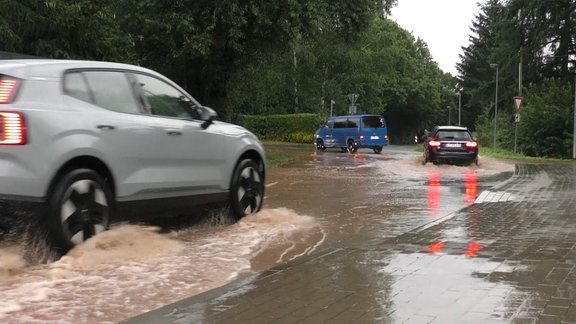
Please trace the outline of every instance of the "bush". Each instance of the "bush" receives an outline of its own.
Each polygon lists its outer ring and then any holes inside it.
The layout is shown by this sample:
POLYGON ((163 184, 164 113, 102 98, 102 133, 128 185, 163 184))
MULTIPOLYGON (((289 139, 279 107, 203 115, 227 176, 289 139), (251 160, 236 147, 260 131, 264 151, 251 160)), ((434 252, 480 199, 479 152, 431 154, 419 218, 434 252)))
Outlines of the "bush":
POLYGON ((297 143, 312 143, 314 134, 320 123, 320 118, 315 114, 292 114, 288 115, 270 115, 266 116, 244 115, 240 117, 239 123, 257 135, 261 140, 297 143))

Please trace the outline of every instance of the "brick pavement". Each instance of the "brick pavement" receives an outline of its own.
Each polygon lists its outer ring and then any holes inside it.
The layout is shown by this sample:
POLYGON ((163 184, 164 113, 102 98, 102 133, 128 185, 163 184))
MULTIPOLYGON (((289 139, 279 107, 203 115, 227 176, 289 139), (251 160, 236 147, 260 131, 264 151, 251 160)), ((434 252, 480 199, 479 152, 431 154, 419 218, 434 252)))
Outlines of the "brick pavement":
POLYGON ((361 248, 329 248, 252 276, 125 321, 125 323, 422 323, 576 323, 576 166, 571 163, 548 165, 520 165, 511 179, 479 195, 475 204, 434 222, 391 239, 374 240, 361 248))

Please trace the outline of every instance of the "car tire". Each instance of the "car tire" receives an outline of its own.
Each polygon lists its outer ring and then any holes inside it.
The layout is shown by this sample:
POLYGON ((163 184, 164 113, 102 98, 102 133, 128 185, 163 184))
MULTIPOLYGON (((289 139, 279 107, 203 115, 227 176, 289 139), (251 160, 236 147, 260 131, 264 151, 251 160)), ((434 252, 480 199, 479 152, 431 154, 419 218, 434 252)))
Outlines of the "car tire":
POLYGON ((250 214, 256 213, 262 208, 264 196, 264 176, 258 164, 254 160, 248 159, 243 160, 236 166, 231 183, 230 192, 230 212, 233 220, 238 220, 250 214))
POLYGON ((88 169, 75 169, 65 173, 57 182, 49 194, 49 206, 47 218, 48 223, 46 228, 50 246, 63 255, 76 245, 109 228, 113 205, 113 196, 108 183, 95 171, 88 169))
POLYGON ((316 143, 316 149, 321 151, 325 151, 326 149, 325 145, 324 145, 322 140, 320 139, 318 139, 316 143))
POLYGON ((383 147, 381 146, 377 146, 373 148, 374 153, 378 154, 382 152, 383 147))
POLYGON ((357 146, 351 138, 347 143, 347 150, 349 153, 353 153, 357 152, 358 149, 357 146))

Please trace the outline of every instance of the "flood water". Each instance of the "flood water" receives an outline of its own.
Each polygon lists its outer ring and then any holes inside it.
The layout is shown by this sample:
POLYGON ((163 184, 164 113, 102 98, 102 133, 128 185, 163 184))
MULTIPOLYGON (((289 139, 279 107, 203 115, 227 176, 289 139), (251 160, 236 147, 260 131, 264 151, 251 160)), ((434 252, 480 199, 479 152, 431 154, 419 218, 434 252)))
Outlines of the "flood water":
POLYGON ((59 261, 47 264, 29 265, 24 261, 22 247, 16 242, 0 238, 0 323, 113 323, 208 290, 329 246, 366 246, 433 222, 473 203, 483 188, 505 180, 514 170, 515 165, 481 156, 479 166, 462 167, 446 165, 421 165, 421 153, 413 146, 398 147, 390 146, 379 155, 368 151, 353 154, 286 147, 269 147, 269 153, 289 157, 289 164, 283 167, 268 169, 265 207, 260 213, 247 217, 233 225, 218 225, 213 222, 167 233, 159 232, 158 228, 125 224, 119 225, 75 248, 59 261))

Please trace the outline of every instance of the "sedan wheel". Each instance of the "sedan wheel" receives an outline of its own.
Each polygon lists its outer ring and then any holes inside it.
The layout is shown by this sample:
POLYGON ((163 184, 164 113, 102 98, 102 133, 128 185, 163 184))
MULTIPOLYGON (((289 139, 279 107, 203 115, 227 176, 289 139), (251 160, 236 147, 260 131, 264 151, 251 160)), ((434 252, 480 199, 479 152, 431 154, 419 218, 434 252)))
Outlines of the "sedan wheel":
POLYGON ((52 237, 53 245, 64 253, 74 246, 107 229, 110 221, 112 201, 112 196, 110 188, 100 175, 89 169, 78 169, 65 174, 56 185, 50 198, 49 233, 52 237))
POLYGON ((232 217, 237 220, 247 215, 258 212, 262 208, 264 195, 264 176, 258 165, 254 160, 247 159, 240 162, 237 166, 234 173, 231 186, 231 209, 232 217))

